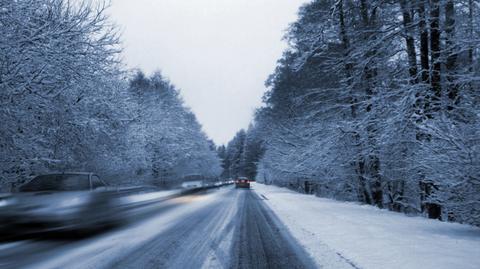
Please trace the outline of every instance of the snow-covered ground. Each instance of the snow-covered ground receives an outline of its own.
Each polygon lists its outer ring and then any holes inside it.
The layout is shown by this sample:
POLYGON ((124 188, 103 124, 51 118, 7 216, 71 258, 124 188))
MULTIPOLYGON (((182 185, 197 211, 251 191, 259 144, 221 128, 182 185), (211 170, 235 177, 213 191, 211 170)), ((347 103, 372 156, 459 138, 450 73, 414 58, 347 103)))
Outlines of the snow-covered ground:
POLYGON ((258 193, 288 228, 293 236, 300 242, 322 268, 350 268, 383 269, 388 268, 455 269, 480 268, 480 229, 471 226, 426 219, 421 217, 409 217, 402 214, 381 210, 371 206, 335 201, 297 193, 284 188, 255 183, 252 188, 258 193))

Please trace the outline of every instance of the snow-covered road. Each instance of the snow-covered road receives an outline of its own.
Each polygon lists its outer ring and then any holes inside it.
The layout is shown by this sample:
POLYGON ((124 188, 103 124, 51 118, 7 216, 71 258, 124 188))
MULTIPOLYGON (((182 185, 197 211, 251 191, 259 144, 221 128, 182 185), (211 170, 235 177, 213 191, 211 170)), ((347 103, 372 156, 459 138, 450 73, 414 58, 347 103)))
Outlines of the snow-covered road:
POLYGON ((124 228, 81 240, 72 241, 32 240, 0 245, 0 268, 314 268, 312 260, 292 238, 284 227, 265 205, 263 199, 250 190, 236 189, 232 187, 225 187, 220 189, 180 197, 165 201, 159 204, 156 215, 136 222, 124 228))
POLYGON ((253 184, 253 190, 237 189, 231 186, 173 198, 158 203, 153 214, 144 216, 140 215, 136 221, 124 227, 88 238, 73 240, 43 238, 0 244, 0 268, 201 268, 349 268, 379 269, 388 268, 415 269, 480 268, 480 229, 471 226, 447 223, 380 210, 373 207, 334 201, 301 194, 282 188, 253 184))

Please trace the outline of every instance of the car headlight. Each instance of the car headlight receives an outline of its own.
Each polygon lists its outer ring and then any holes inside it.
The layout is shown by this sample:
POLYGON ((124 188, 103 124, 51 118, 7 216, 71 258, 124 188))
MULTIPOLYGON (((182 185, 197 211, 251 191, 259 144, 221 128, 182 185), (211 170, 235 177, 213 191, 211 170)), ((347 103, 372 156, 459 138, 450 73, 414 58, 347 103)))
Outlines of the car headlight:
POLYGON ((1 199, 0 202, 0 208, 3 207, 5 207, 10 205, 13 203, 8 199, 1 199))
POLYGON ((61 201, 58 205, 59 208, 68 208, 77 207, 83 205, 87 203, 87 201, 86 197, 74 197, 72 198, 66 199, 61 201))

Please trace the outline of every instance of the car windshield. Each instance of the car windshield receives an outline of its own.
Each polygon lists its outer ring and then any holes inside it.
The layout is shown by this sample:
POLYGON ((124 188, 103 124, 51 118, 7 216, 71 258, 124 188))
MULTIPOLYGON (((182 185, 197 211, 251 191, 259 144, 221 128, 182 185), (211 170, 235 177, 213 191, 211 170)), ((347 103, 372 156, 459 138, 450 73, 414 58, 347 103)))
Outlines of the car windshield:
POLYGON ((90 190, 89 175, 73 174, 58 174, 54 175, 44 175, 36 177, 29 182, 19 187, 19 192, 27 192, 50 191, 75 191, 90 190))

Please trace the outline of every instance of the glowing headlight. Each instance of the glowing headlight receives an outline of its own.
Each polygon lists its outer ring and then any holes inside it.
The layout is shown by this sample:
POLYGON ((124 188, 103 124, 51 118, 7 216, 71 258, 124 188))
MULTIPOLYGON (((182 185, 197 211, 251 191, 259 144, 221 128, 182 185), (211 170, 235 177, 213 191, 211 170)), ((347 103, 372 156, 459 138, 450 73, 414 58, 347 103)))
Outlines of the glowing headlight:
POLYGON ((73 197, 75 198, 66 199, 62 201, 58 204, 58 207, 63 208, 76 207, 85 204, 87 199, 83 197, 73 197))
POLYGON ((12 202, 8 199, 4 199, 0 200, 0 207, 4 207, 10 205, 11 203, 12 202))

